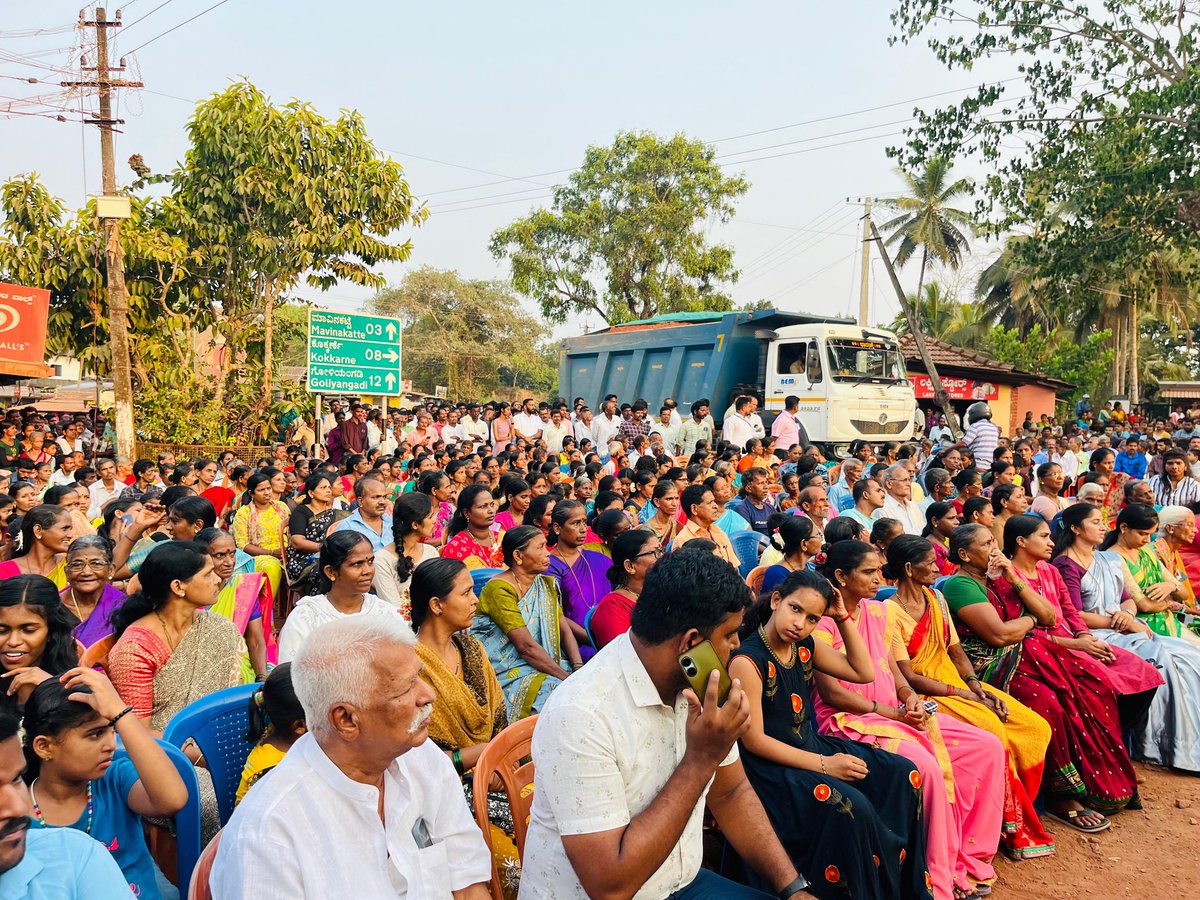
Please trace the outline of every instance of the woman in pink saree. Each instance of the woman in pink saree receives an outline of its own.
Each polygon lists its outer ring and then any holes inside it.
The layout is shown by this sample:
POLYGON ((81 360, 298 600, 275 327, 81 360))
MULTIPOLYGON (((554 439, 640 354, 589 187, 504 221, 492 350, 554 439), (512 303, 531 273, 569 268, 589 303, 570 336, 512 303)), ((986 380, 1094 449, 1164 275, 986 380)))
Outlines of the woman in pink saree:
MULTIPOLYGON (((989 886, 996 877, 991 861, 997 851, 1002 827, 1006 764, 1004 747, 994 735, 946 715, 927 716, 923 702, 902 676, 897 660, 909 658, 900 633, 894 605, 870 599, 882 584, 881 559, 873 545, 850 540, 831 544, 820 570, 840 593, 850 617, 865 642, 876 667, 876 681, 859 686, 817 673, 818 695, 815 704, 821 732, 857 740, 903 756, 915 763, 924 801, 928 859, 933 891, 938 900, 958 900, 978 896, 976 886, 989 886)), ((832 620, 822 619, 813 636, 841 651, 842 639, 832 620)))

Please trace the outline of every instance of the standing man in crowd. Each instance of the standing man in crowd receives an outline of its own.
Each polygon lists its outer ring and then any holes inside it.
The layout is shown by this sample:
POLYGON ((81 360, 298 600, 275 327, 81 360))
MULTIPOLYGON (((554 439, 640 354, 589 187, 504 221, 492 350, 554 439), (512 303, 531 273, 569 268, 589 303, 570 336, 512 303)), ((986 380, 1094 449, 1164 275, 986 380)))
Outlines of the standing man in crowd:
POLYGON ((562 408, 556 407, 550 413, 550 421, 543 424, 542 431, 542 439, 546 444, 547 453, 558 454, 562 452, 564 438, 572 434, 573 430, 570 422, 564 420, 564 412, 562 408))
POLYGON ((618 434, 625 442, 627 446, 632 446, 633 442, 636 437, 648 435, 651 427, 647 419, 648 405, 646 400, 638 398, 631 406, 629 418, 622 421, 618 429, 618 434))
POLYGON ((974 456, 976 469, 982 473, 990 470, 1001 436, 1001 429, 993 423, 990 405, 982 401, 971 404, 966 413, 968 427, 963 437, 963 441, 974 456))
POLYGON ((723 423, 723 438, 732 444, 740 450, 744 449, 747 443, 756 436, 754 425, 750 418, 753 413, 753 407, 754 401, 752 397, 743 395, 736 398, 733 405, 734 414, 727 417, 723 423))
POLYGON ((368 449, 367 409, 360 404, 352 404, 351 409, 351 416, 341 425, 341 446, 346 454, 365 454, 368 449))
POLYGON ((681 451, 679 438, 682 428, 682 422, 676 424, 675 420, 679 417, 672 407, 664 404, 660 410, 660 418, 650 430, 651 436, 658 434, 662 440, 664 452, 672 456, 678 455, 681 451))
POLYGON ((542 712, 533 739, 535 790, 520 889, 521 900, 584 900, 589 897, 643 897, 682 900, 769 900, 773 895, 737 885, 701 868, 703 815, 706 803, 731 845, 780 898, 807 898, 807 884, 788 859, 743 771, 735 742, 748 728, 750 706, 740 683, 735 681, 723 705, 718 705, 716 672, 701 700, 689 687, 678 658, 702 642, 709 641, 724 664, 738 644, 738 630, 751 595, 736 571, 708 554, 671 553, 651 568, 633 613, 631 627, 555 691, 542 712))
POLYGON ((679 442, 681 447, 681 454, 690 456, 695 450, 697 442, 703 440, 711 445, 713 434, 713 428, 709 415, 709 404, 704 398, 694 402, 691 406, 691 414, 688 420, 684 422, 680 432, 679 442))
POLYGON ((615 394, 607 394, 603 401, 601 414, 595 417, 592 423, 591 429, 593 444, 598 448, 607 447, 610 441, 616 436, 621 424, 621 418, 617 411, 617 398, 615 394))
POLYGON ((796 417, 800 401, 798 396, 788 395, 785 399, 785 409, 776 418, 772 425, 771 432, 777 452, 786 452, 797 445, 806 450, 810 443, 807 433, 803 425, 796 417))

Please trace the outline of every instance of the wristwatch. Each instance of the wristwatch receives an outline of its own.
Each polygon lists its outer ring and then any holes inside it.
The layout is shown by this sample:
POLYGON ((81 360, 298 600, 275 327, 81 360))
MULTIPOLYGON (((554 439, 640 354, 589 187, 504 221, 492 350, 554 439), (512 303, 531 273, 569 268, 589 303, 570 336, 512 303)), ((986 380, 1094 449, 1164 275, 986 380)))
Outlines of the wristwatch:
POLYGON ((803 875, 799 875, 796 879, 777 893, 779 900, 789 900, 797 892, 808 889, 810 884, 803 875))

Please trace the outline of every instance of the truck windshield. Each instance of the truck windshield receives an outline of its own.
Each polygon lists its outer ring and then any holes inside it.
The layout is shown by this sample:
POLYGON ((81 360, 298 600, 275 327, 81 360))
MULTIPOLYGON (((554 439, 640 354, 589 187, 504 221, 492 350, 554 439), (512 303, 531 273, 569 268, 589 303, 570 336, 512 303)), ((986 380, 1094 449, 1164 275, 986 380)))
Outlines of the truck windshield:
POLYGON ((828 346, 830 375, 834 381, 869 381, 889 383, 906 380, 903 358, 896 345, 874 340, 829 339, 828 346))

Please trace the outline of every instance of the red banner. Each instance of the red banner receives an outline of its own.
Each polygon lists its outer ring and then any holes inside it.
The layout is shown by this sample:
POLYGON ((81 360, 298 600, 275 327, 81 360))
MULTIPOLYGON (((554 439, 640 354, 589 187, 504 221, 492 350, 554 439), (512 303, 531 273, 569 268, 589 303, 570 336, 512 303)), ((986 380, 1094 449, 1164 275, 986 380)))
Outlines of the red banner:
MULTIPOLYGON (((990 382, 978 382, 971 379, 942 377, 942 386, 952 400, 982 400, 989 401, 998 399, 998 386, 990 382)), ((912 384, 917 399, 932 399, 935 395, 929 376, 920 374, 910 374, 909 379, 912 384)))
POLYGON ((11 361, 34 363, 43 363, 45 359, 45 345, 50 294, 48 290, 9 284, 0 283, 0 359, 11 361))

